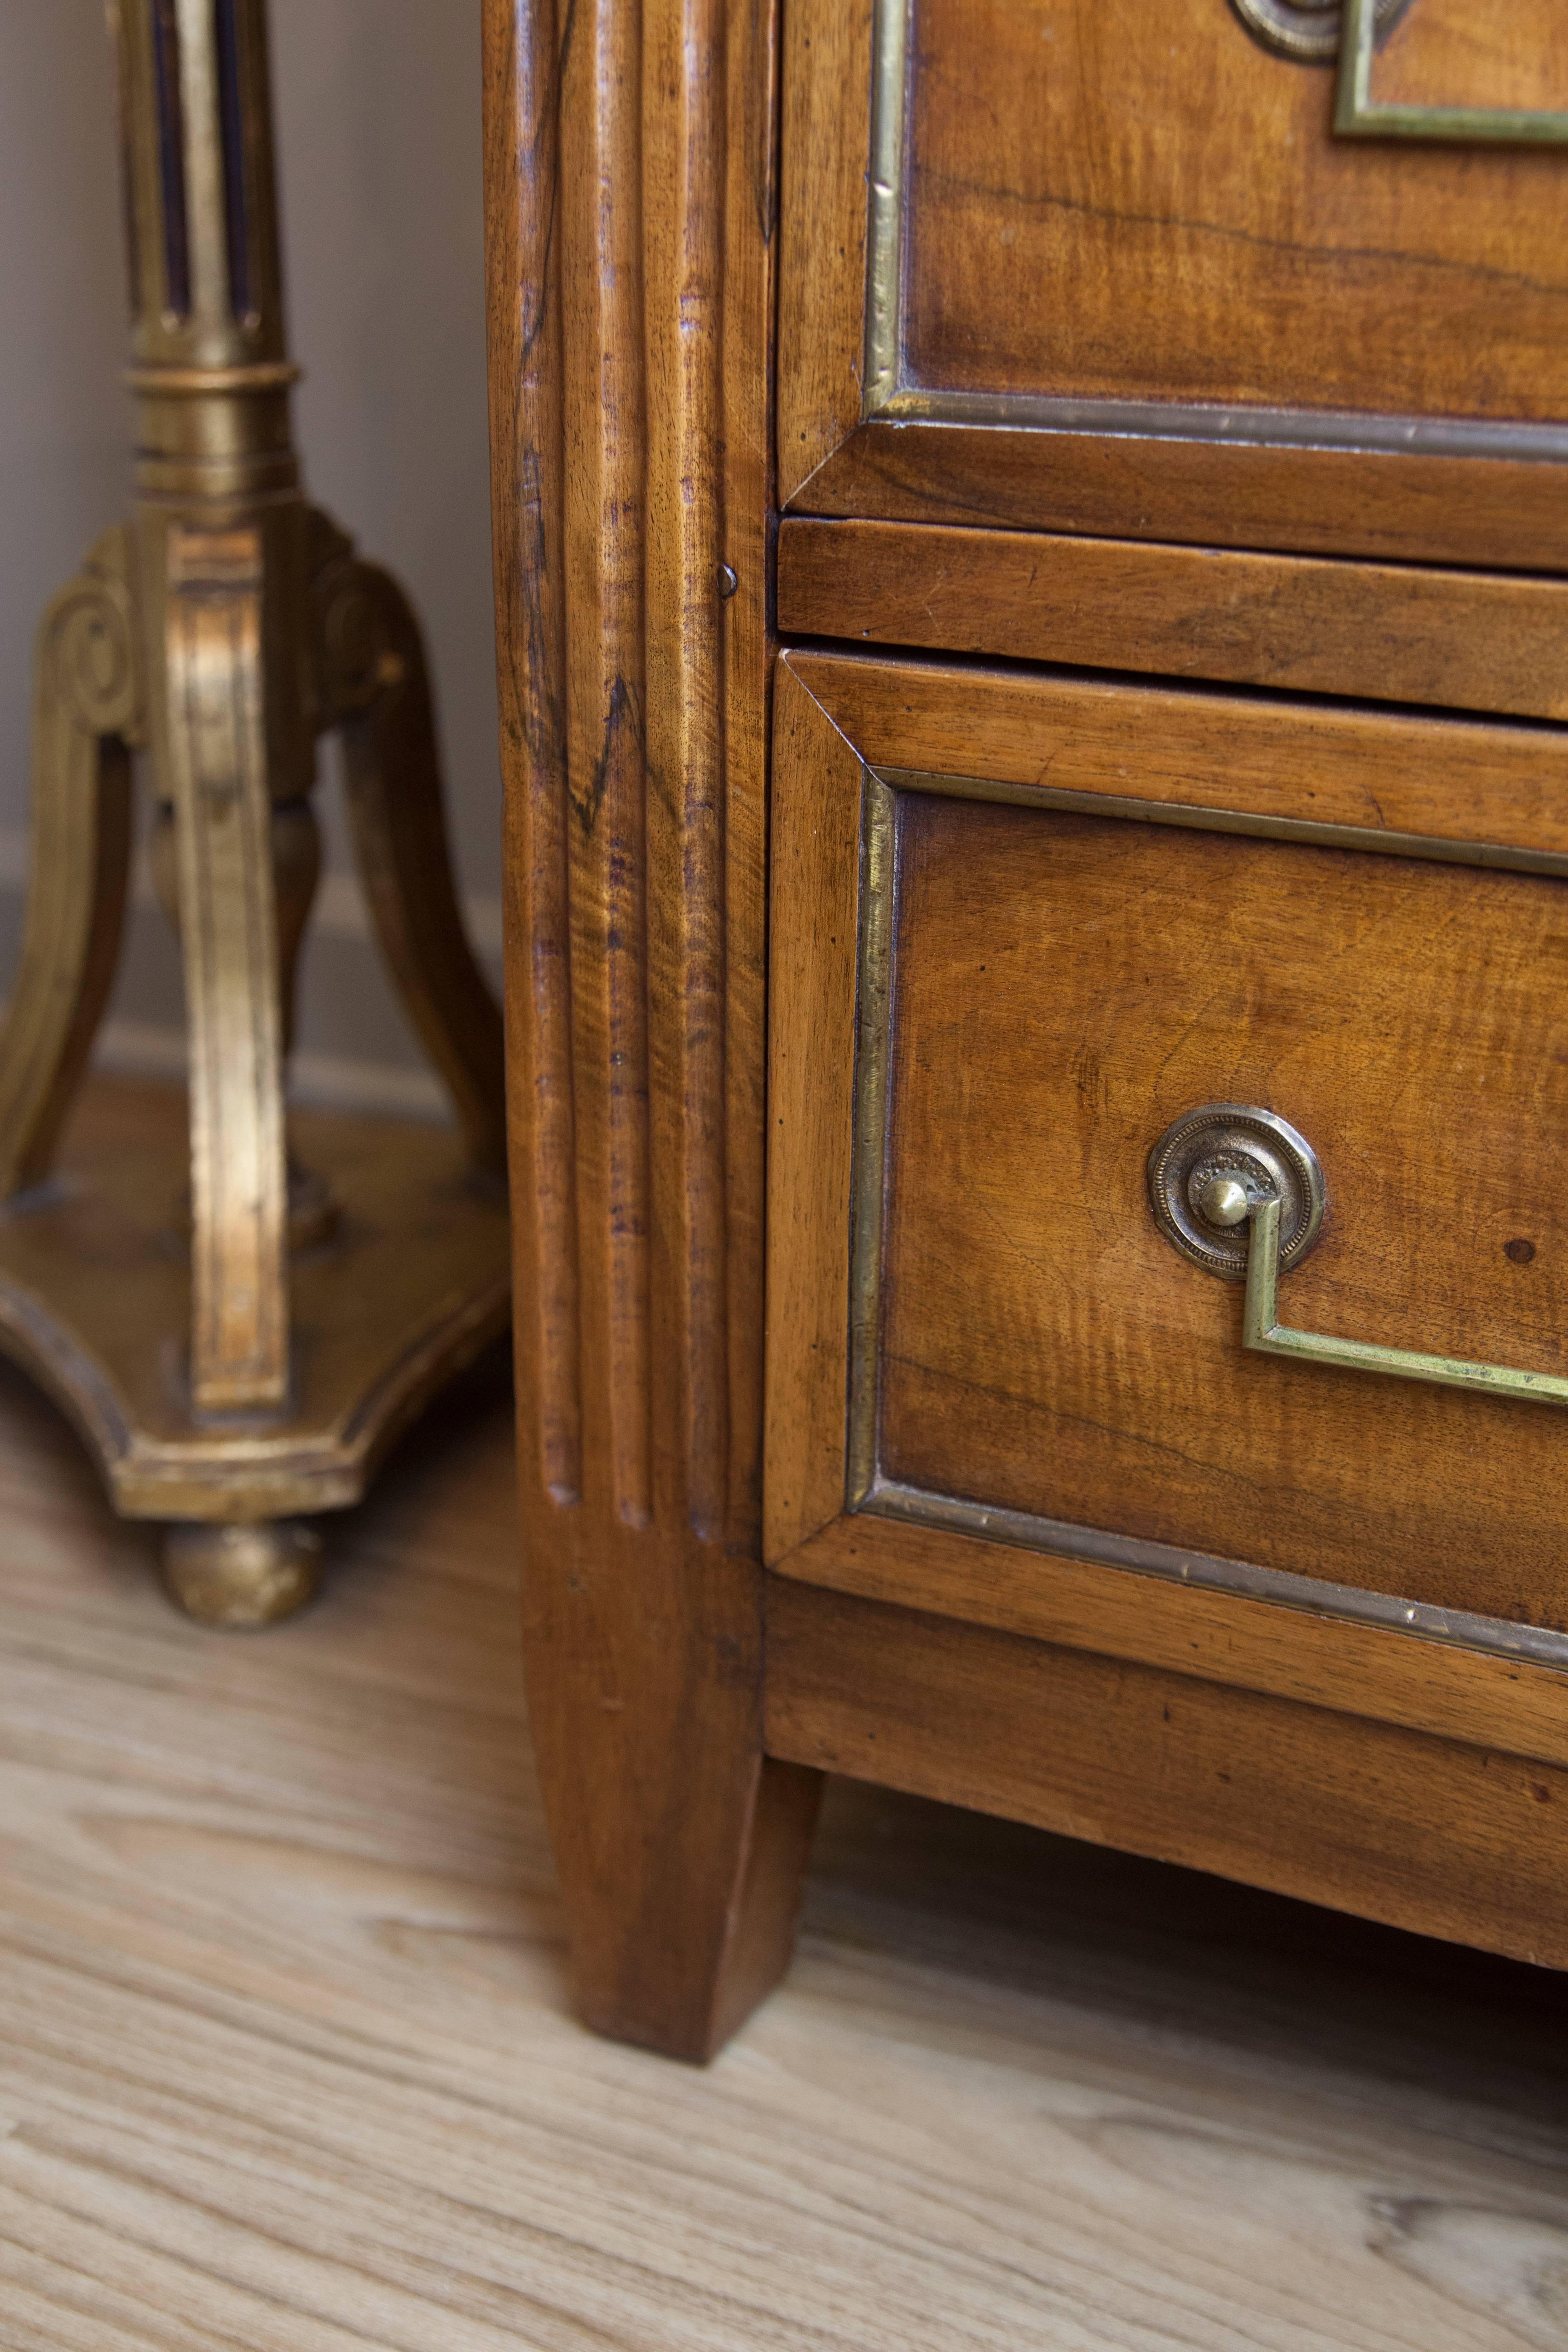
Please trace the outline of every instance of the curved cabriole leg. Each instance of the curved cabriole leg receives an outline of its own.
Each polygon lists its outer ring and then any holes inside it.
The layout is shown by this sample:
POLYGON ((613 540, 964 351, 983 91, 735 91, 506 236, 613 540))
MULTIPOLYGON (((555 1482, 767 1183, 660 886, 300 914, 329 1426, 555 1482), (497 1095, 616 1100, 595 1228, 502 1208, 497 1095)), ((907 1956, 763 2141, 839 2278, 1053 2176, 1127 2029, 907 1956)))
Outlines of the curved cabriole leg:
POLYGON ((0 1199, 40 1184, 49 1171, 60 1130, 85 1067, 118 961, 130 855, 131 780, 128 741, 139 737, 142 716, 126 532, 116 529, 100 541, 79 574, 51 604, 40 627, 36 657, 32 749, 32 846, 26 929, 15 991, 0 1045, 0 1199))
POLYGON ((350 544, 323 517, 315 518, 321 559, 316 575, 318 658, 324 722, 339 729, 343 752, 346 794, 356 855, 379 945, 413 1026, 450 1093, 474 1167, 500 1178, 505 1173, 504 1067, 500 1013, 469 948, 455 889, 445 824, 432 696, 421 633, 410 603, 389 573, 353 556, 350 544))

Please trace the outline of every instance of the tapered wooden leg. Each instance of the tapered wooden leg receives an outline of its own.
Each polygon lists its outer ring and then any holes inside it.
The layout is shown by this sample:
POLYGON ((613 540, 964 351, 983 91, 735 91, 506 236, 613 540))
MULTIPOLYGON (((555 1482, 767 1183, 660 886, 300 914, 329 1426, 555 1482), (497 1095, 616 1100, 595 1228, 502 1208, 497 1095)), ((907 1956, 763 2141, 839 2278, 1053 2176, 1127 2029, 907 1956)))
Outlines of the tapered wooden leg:
POLYGON ((763 1758, 761 1740, 762 1664, 756 1569, 713 1545, 605 1524, 579 1506, 560 1510, 542 1542, 538 1520, 526 1571, 525 1632, 531 1726, 571 1935, 577 2004, 585 2021, 602 2032, 690 2060, 708 2060, 787 1968, 819 1794, 820 1775, 763 1758))
POLYGON ((131 778, 127 740, 139 735, 142 717, 126 532, 116 529, 101 540, 81 572, 51 604, 39 629, 34 687, 31 870, 24 944, 9 1013, 0 1043, 0 1199, 27 1190, 47 1175, 59 1132, 87 1061, 117 964, 130 855, 131 778))
POLYGON ((527 1662, 531 1715, 585 2018, 605 2032, 694 2060, 708 2057, 786 1966, 818 1780, 764 1758, 759 1505, 762 1416, 767 636, 769 235, 773 10, 752 0, 485 0, 492 440, 501 754, 506 784, 507 1021, 527 1662))
POLYGON ((501 1177, 505 1171, 504 1066, 500 1012, 472 955, 457 898, 446 832, 432 695, 421 634, 412 605, 388 572, 353 555, 351 544, 323 516, 313 516, 317 656, 325 721, 340 730, 348 807, 360 871, 383 956, 416 1032, 449 1090, 474 1165, 501 1177))

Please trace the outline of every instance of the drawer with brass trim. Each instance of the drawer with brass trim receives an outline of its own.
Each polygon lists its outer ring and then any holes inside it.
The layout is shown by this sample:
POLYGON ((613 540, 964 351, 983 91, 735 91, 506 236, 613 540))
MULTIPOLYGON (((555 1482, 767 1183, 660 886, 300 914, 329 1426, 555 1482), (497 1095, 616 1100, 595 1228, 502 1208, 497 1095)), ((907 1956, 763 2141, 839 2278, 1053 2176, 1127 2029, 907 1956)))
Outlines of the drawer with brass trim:
POLYGON ((899 1597, 899 1530, 1009 1550, 1014 1579, 1048 1583, 1057 1560, 1361 1622, 1521 1662, 1568 1666, 1568 835, 1552 811, 1568 761, 1561 732, 1095 681, 795 654, 780 695, 775 776, 768 1553, 787 1573, 835 1582, 850 1530, 882 1523, 883 1597, 899 1597))
POLYGON ((1568 560, 1568 394, 1561 224, 1568 152, 1568 12, 1552 0, 799 0, 784 16, 777 429, 780 504, 784 512, 1561 572, 1568 560))

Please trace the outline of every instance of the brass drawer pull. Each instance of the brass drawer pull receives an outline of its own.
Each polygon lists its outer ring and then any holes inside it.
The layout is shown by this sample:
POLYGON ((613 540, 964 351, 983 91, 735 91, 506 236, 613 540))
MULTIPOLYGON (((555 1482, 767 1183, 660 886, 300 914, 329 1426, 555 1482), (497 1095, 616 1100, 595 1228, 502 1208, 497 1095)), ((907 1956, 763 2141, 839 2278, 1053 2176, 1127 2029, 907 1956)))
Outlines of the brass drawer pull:
POLYGON ((1568 144, 1568 111, 1381 101, 1371 95, 1374 52, 1392 33, 1414 0, 1231 0, 1237 15, 1261 44, 1302 64, 1340 62, 1334 127, 1339 136, 1439 140, 1460 143, 1568 144))
POLYGON ((1334 128, 1339 135, 1441 140, 1458 142, 1544 144, 1568 143, 1568 111, 1379 102, 1371 96, 1372 66, 1378 28, 1376 0, 1343 0, 1343 28, 1334 128))
POLYGON ((1321 1171, 1310 1146, 1285 1120, 1251 1106, 1211 1105, 1183 1116, 1166 1131, 1149 1156, 1149 1192, 1157 1223, 1183 1254, 1223 1277, 1246 1279, 1242 1335, 1246 1348, 1267 1355, 1568 1406, 1568 1378, 1290 1328, 1278 1321, 1277 1288, 1280 1273, 1300 1261, 1318 1236, 1324 1203, 1321 1171))
MULTIPOLYGON (((1297 62, 1311 64, 1332 63, 1340 55, 1342 26, 1342 0, 1232 0, 1232 5, 1246 27, 1265 47, 1297 62)), ((1410 0, 1374 0, 1376 37, 1380 41, 1388 35, 1410 4, 1410 0)))
POLYGON ((1276 1195, 1252 1202, 1241 1213, 1251 1220, 1243 1324, 1244 1345, 1266 1354, 1557 1404, 1568 1404, 1568 1378, 1477 1361, 1452 1359, 1288 1328, 1276 1320, 1281 1202, 1276 1195))

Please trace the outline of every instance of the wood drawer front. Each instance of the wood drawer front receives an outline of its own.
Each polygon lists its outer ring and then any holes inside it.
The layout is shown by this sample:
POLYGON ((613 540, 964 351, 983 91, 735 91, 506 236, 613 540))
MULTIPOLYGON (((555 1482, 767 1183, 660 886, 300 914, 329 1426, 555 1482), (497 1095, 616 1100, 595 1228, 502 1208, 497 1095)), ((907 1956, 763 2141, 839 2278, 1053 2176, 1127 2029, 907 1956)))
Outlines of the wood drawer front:
POLYGON ((1568 719, 1568 580, 1270 554, 1078 536, 793 516, 778 530, 777 620, 789 635, 1032 661, 1558 720, 1568 719))
POLYGON ((877 1339, 878 1475, 900 1486, 1503 1618, 1568 1628, 1563 1413, 1404 1381, 1259 1360, 1240 1349, 1240 1287, 1192 1266, 1153 1224, 1144 1181, 1148 1150, 1175 1117, 1206 1102, 1258 1104, 1289 1117, 1323 1160, 1331 1203, 1321 1240, 1280 1287, 1283 1318, 1307 1328, 1557 1374, 1568 1324, 1568 1185, 1559 1176, 1568 1120, 1568 893, 1561 881, 900 791, 885 803, 897 877, 880 1315, 877 1339))
MULTIPOLYGON (((1551 149, 1354 142, 1332 131, 1333 70, 1289 62, 1250 36, 1226 0, 925 0, 909 13, 901 360, 911 382, 937 392, 1541 422, 1568 417, 1568 282, 1560 244, 1565 157, 1551 149)), ((1489 16, 1544 105, 1568 105, 1568 22, 1554 0, 1415 0, 1382 52, 1378 67, 1463 98, 1477 86, 1489 16), (1469 57, 1431 55, 1439 36, 1461 35, 1479 30, 1469 57)))
MULTIPOLYGON (((1555 569, 1568 551, 1568 287, 1561 233, 1568 148, 1336 136, 1334 70, 1271 54, 1224 0, 802 0, 785 19, 779 444, 782 496, 799 511, 983 523, 1555 569)), ((1384 91, 1457 100, 1568 108, 1568 20, 1555 0, 1415 0, 1379 56, 1384 91)))
MULTIPOLYGON (((932 1608, 950 1568, 954 1614, 973 1609, 980 1545, 1015 1588, 1050 1584, 1056 1559, 1121 1589, 1140 1578, 1466 1643, 1499 1657, 1568 1665, 1563 1410, 1249 1353, 1241 1343, 1241 1289, 1191 1265, 1156 1228, 1146 1192, 1146 1155, 1173 1118, 1205 1102, 1257 1103, 1291 1120, 1322 1159, 1331 1205, 1317 1248, 1280 1283, 1281 1318, 1300 1328, 1561 1374, 1568 1318, 1568 860, 1528 823, 1500 850, 1533 872, 1375 849, 1376 831, 1291 832, 1334 795, 1305 710, 1079 683, 793 656, 781 683, 776 751, 767 1526, 771 1559, 788 1572, 932 1608), (1124 790, 1162 742, 1205 799, 1180 812, 1124 790), (1260 813, 1251 727, 1300 724, 1293 777, 1286 737, 1272 814, 1260 813), (1205 776, 1180 740, 1174 705, 1212 726, 1205 776), (1124 789, 1078 789, 1095 735, 1124 789)), ((1448 824, 1485 728, 1342 713, 1369 791, 1407 761, 1406 842, 1448 824)), ((1519 730, 1495 740, 1560 760, 1560 736, 1519 730)))

